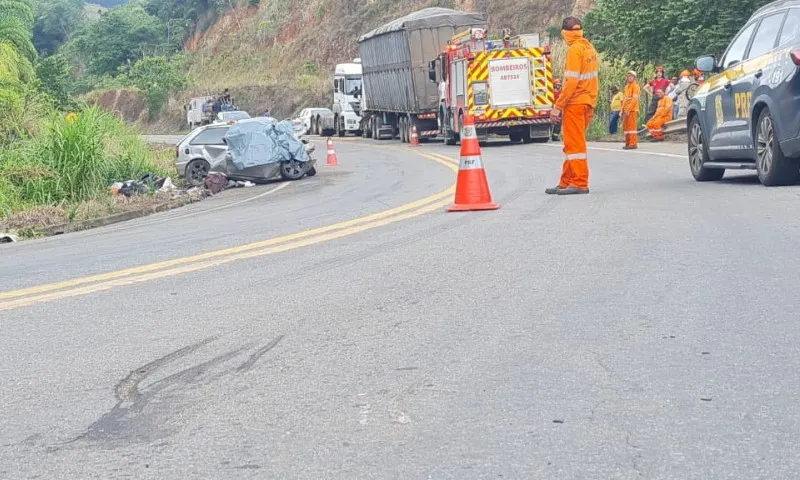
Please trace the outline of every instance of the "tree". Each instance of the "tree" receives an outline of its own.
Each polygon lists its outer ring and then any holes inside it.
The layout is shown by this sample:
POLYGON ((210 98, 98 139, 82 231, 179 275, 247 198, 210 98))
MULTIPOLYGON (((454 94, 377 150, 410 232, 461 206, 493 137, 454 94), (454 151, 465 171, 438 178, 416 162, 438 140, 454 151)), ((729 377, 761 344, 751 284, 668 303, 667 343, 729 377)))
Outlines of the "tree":
POLYGON ((158 114, 170 95, 185 87, 186 81, 181 66, 180 60, 176 57, 172 59, 162 56, 156 57, 147 57, 137 61, 130 69, 123 69, 125 77, 130 84, 145 92, 147 96, 149 115, 153 118, 158 114))
POLYGON ((36 57, 36 51, 32 42, 32 29, 34 20, 32 7, 29 3, 23 0, 0 0, 0 43, 11 45, 19 54, 23 58, 31 63, 36 57))
POLYGON ((690 67, 697 56, 705 54, 721 54, 730 40, 754 11, 772 0, 728 0, 724 2, 698 2, 694 0, 600 0, 594 9, 587 14, 584 20, 587 35, 601 51, 612 56, 624 58, 634 65, 642 66, 646 64, 664 64, 674 71, 690 67))
POLYGON ((87 74, 98 75, 115 74, 121 66, 129 65, 148 55, 172 53, 180 48, 182 39, 169 36, 167 26, 163 21, 147 13, 140 3, 130 3, 104 12, 97 21, 84 24, 75 34, 65 48, 77 62, 85 65, 87 74))
POLYGON ((76 30, 86 19, 83 0, 39 0, 36 6, 36 18, 33 28, 33 37, 35 46, 40 55, 46 56, 55 54, 58 48, 68 40, 76 30))
POLYGON ((36 74, 39 84, 39 90, 51 96, 55 104, 55 106, 62 110, 66 110, 72 105, 73 101, 69 93, 69 84, 72 67, 68 60, 64 57, 60 55, 53 55, 40 60, 36 66, 36 74))

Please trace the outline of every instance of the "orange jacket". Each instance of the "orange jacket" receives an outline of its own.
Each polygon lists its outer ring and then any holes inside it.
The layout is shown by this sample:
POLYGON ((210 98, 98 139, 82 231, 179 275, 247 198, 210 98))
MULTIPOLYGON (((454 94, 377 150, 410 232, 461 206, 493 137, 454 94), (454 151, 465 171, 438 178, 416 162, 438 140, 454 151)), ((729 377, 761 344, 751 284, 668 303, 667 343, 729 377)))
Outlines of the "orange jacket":
POLYGON ((639 107, 640 87, 635 81, 630 83, 626 83, 624 90, 623 109, 622 108, 623 113, 639 113, 639 107))
POLYGON ((663 120, 664 122, 672 120, 673 108, 673 100, 669 96, 665 95, 659 100, 657 105, 657 109, 654 115, 653 114, 653 119, 659 121, 663 120))
POLYGON ((599 89, 599 58, 597 52, 592 44, 584 38, 582 29, 572 31, 562 31, 562 35, 568 46, 564 75, 564 81, 561 93, 555 104, 556 109, 562 110, 568 105, 582 104, 594 107, 596 106, 599 89))

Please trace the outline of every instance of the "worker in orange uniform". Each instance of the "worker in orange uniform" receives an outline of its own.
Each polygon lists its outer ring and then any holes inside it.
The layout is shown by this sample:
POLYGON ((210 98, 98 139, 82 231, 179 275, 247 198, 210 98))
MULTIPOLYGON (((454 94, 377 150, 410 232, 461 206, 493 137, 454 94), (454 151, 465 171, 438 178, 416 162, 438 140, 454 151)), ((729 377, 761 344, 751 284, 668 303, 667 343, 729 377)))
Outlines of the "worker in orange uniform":
POLYGON ((638 128, 637 124, 639 111, 639 106, 640 88, 637 82, 637 74, 633 71, 629 71, 626 80, 626 86, 624 87, 623 98, 622 116, 623 122, 623 132, 625 136, 625 146, 622 148, 626 150, 638 148, 638 128))
POLYGON ((659 89, 655 91, 656 97, 659 98, 656 111, 651 120, 646 123, 646 126, 654 142, 659 142, 664 140, 663 125, 672 119, 673 109, 673 101, 669 96, 665 94, 664 90, 659 89))
POLYGON ((568 195, 589 193, 589 173, 587 161, 586 131, 593 117, 599 91, 599 81, 598 77, 599 59, 596 49, 584 36, 581 21, 574 17, 567 17, 562 23, 562 36, 568 47, 566 58, 562 91, 551 112, 551 120, 554 124, 560 122, 564 146, 563 150, 565 157, 563 164, 561 178, 557 186, 544 190, 548 194, 568 195))

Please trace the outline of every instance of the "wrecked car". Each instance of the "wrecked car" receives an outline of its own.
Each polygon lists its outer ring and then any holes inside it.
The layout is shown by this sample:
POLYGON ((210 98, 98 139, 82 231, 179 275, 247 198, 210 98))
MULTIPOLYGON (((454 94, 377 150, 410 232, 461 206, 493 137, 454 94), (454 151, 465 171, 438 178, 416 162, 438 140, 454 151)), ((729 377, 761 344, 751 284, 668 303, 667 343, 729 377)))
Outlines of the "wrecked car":
POLYGON ((213 124, 199 127, 181 140, 176 149, 176 169, 178 174, 186 179, 187 184, 194 186, 201 186, 210 172, 221 172, 230 180, 261 183, 275 179, 297 180, 305 176, 312 176, 316 174, 316 160, 313 156, 314 146, 308 142, 290 122, 279 122, 272 118, 258 117, 239 121, 234 124, 213 124))

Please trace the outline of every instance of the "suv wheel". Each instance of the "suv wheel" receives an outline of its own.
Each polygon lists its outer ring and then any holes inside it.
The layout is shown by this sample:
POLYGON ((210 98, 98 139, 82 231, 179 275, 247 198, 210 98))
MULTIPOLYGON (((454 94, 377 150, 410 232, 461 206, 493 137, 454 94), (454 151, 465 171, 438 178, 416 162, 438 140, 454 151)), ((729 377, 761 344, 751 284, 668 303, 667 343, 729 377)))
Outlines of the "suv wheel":
POLYGON ((724 175, 725 169, 714 169, 703 167, 704 163, 709 159, 708 150, 700 124, 699 119, 696 115, 692 120, 689 127, 688 146, 688 153, 690 169, 692 174, 696 181, 703 182, 720 180, 724 175))
POLYGON ((756 168, 759 180, 765 186, 794 185, 800 176, 800 167, 795 159, 785 157, 774 134, 774 124, 769 111, 765 108, 759 116, 756 132, 756 151, 757 155, 756 168))

